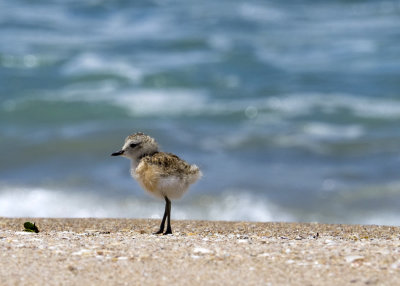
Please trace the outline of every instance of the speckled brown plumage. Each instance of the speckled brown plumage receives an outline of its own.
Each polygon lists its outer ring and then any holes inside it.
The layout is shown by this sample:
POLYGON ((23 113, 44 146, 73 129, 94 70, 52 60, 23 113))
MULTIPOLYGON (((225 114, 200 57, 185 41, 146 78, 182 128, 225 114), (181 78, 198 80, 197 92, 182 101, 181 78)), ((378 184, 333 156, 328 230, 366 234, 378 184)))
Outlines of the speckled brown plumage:
POLYGON ((182 177, 189 174, 194 174, 196 171, 188 163, 181 159, 175 154, 162 152, 158 152, 150 156, 146 156, 142 158, 141 163, 150 165, 151 167, 156 169, 160 176, 164 177, 173 175, 174 176, 178 176, 182 177))

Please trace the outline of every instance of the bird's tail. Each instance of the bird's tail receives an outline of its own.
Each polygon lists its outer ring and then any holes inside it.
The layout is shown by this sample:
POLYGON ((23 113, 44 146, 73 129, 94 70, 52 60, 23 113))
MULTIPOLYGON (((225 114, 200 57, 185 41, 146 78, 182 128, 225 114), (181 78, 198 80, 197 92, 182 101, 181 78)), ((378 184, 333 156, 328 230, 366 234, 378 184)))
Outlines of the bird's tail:
POLYGON ((190 171, 191 175, 189 177, 189 183, 192 184, 194 183, 203 176, 202 172, 201 171, 197 165, 191 165, 190 167, 190 171))

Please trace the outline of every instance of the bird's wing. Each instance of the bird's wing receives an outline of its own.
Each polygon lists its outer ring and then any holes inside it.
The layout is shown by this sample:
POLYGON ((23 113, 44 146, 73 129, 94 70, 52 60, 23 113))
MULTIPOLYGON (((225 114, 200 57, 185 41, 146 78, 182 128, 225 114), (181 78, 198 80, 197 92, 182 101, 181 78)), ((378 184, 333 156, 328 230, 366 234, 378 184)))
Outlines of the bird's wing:
POLYGON ((149 168, 153 169, 154 172, 158 173, 160 177, 171 176, 181 176, 190 173, 192 169, 190 165, 176 155, 169 153, 160 152, 150 156, 143 157, 138 167, 149 168))

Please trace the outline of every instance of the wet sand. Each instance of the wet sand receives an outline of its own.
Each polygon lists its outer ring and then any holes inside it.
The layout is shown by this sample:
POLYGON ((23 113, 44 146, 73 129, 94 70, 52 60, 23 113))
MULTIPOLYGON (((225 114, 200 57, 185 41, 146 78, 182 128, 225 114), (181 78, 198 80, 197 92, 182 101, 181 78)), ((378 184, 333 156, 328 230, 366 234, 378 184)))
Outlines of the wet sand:
POLYGON ((211 221, 172 221, 174 235, 152 235, 159 225, 159 220, 131 219, 74 219, 0 218, 0 285, 400 285, 400 227, 377 226, 288 223, 218 222, 211 221), (24 221, 35 222, 40 230, 39 234, 22 232, 24 221))

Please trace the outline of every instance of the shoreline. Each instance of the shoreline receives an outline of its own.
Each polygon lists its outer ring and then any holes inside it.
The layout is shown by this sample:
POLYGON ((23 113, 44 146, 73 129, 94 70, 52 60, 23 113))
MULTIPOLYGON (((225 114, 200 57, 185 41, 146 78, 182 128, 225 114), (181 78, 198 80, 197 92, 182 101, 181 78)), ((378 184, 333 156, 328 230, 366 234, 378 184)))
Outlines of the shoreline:
POLYGON ((390 226, 305 223, 200 221, 186 220, 172 222, 173 235, 153 235, 160 223, 159 219, 37 218, 0 218, 0 285, 130 285, 135 284, 144 285, 211 285, 289 285, 393 285, 400 282, 400 227, 390 226), (22 232, 24 221, 35 222, 40 230, 39 234, 22 232))

